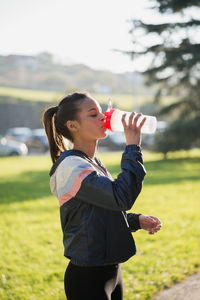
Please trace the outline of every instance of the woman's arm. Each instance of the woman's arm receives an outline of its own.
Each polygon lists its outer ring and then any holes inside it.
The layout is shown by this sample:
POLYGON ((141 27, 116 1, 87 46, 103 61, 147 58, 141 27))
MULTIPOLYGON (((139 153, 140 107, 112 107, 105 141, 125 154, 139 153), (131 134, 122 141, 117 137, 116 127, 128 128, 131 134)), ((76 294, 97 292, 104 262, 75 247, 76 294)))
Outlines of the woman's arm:
POLYGON ((128 224, 131 231, 134 232, 140 229, 141 229, 139 218, 141 214, 129 213, 126 214, 128 224))
POLYGON ((104 176, 99 176, 97 172, 93 172, 86 177, 82 182, 81 186, 76 195, 76 197, 83 201, 93 205, 99 206, 106 209, 115 210, 125 211, 131 209, 141 190, 144 177, 146 173, 143 164, 142 154, 139 147, 135 145, 130 145, 126 147, 125 151, 122 156, 121 167, 122 171, 114 181, 104 176))
POLYGON ((133 233, 139 229, 143 229, 149 232, 149 234, 153 234, 160 230, 161 226, 162 228, 162 224, 161 222, 157 217, 145 215, 132 213, 130 213, 126 214, 126 215, 129 226, 129 227, 133 233))
POLYGON ((137 121, 141 114, 137 115, 134 119, 135 113, 132 113, 129 118, 128 125, 125 120, 125 114, 122 118, 127 145, 122 156, 121 165, 121 172, 114 181, 105 176, 100 176, 98 172, 87 162, 82 158, 73 156, 67 157, 59 166, 55 174, 51 176, 51 191, 59 198, 60 206, 64 204, 71 199, 75 197, 81 201, 107 209, 121 211, 125 211, 131 209, 141 190, 144 177, 146 173, 144 168, 142 155, 140 147, 141 139, 141 129, 145 121, 145 118, 137 127, 137 121))
POLYGON ((89 162, 78 156, 73 155, 65 158, 60 164, 56 170, 51 176, 50 182, 51 190, 58 198, 61 206, 71 199, 75 197, 79 200, 89 204, 112 210, 125 211, 130 209, 134 203, 141 190, 143 181, 145 174, 145 170, 143 165, 142 154, 139 147, 135 145, 130 145, 126 147, 122 157, 121 165, 122 171, 115 180, 101 175, 89 162))

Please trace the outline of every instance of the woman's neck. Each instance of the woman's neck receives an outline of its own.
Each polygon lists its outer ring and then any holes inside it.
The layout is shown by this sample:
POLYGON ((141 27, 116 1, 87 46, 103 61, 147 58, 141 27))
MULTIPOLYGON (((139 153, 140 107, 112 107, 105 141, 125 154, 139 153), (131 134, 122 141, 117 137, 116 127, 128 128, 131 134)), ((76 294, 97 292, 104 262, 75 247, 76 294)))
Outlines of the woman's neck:
POLYGON ((94 159, 95 153, 96 151, 97 141, 93 142, 83 142, 85 143, 81 142, 81 143, 77 141, 75 141, 74 144, 73 149, 79 150, 83 152, 89 157, 92 159, 94 159))

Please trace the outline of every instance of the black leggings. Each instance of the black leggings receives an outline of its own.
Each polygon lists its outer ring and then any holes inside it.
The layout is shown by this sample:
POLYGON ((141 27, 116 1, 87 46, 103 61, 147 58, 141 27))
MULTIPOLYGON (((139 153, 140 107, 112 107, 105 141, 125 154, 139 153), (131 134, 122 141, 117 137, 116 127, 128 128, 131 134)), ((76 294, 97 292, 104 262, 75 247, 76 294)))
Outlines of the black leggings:
POLYGON ((89 267, 82 267, 75 265, 70 262, 66 270, 65 275, 64 281, 65 289, 65 293, 68 300, 123 300, 123 286, 121 272, 121 268, 120 264, 111 265, 107 266, 89 267))

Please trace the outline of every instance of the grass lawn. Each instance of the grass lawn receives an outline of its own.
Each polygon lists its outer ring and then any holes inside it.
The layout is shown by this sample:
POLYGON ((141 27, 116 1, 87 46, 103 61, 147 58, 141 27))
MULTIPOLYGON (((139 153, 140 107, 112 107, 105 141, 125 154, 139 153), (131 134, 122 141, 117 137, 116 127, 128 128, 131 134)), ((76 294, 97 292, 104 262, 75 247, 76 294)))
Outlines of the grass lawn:
MULTIPOLYGON (((49 156, 42 156, 38 157, 24 157, 0 158, 1 171, 0 176, 0 241, 1 249, 0 272, 0 300, 37 300, 44 299, 64 300, 63 277, 68 262, 63 255, 62 236, 59 215, 59 208, 57 199, 50 194, 48 172, 51 165, 49 156)), ((144 153, 145 165, 147 173, 142 192, 138 198, 132 211, 158 216, 163 221, 163 229, 153 237, 144 231, 139 231, 134 234, 138 250, 137 254, 127 262, 123 264, 123 269, 125 300, 143 299, 150 300, 156 292, 177 282, 198 270, 200 266, 200 237, 199 233, 200 223, 199 213, 200 209, 200 151, 193 153, 177 153, 166 160, 161 160, 161 154, 144 153)), ((99 156, 114 176, 118 174, 121 154, 117 153, 101 153, 99 156)))
MULTIPOLYGON (((0 87, 0 96, 8 96, 21 99, 21 100, 25 100, 38 101, 45 102, 43 101, 58 103, 65 95, 65 93, 59 92, 44 91, 36 90, 23 89, 4 87, 0 87)), ((108 103, 108 99, 110 96, 113 100, 114 106, 116 106, 124 110, 130 110, 134 109, 134 105, 136 102, 141 104, 142 105, 145 103, 152 101, 152 96, 141 96, 136 98, 136 96, 125 94, 111 94, 107 95, 103 94, 99 94, 91 93, 92 97, 93 97, 101 104, 106 104, 108 103)))

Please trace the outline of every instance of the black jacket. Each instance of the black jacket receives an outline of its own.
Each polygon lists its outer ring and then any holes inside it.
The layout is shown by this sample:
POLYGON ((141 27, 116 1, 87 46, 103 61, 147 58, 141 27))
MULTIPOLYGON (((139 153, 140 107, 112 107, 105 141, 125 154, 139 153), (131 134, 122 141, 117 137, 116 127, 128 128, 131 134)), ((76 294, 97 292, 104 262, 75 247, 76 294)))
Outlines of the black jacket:
POLYGON ((135 145, 130 145, 126 147, 122 156, 121 165, 122 171, 114 181, 109 173, 96 157, 94 162, 85 154, 78 150, 74 150, 64 151, 53 166, 50 172, 50 182, 51 190, 58 198, 60 206, 60 214, 63 233, 64 255, 77 265, 90 266, 97 266, 123 262, 127 260, 136 253, 136 247, 131 232, 140 229, 139 220, 139 214, 126 214, 126 210, 130 210, 141 190, 144 177, 146 173, 143 164, 142 154, 139 147, 135 145))

